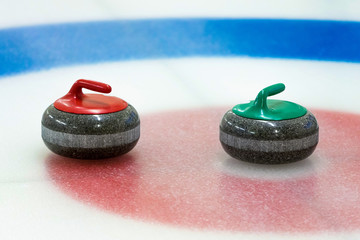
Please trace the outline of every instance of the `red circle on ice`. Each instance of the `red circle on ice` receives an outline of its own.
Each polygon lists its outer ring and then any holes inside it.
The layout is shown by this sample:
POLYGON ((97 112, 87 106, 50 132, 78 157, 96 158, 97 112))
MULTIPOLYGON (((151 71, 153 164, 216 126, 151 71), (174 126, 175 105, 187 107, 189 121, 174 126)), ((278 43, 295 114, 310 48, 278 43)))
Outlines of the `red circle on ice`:
POLYGON ((323 111, 313 111, 320 125, 320 142, 313 155, 309 158, 301 162, 268 168, 280 172, 280 177, 269 175, 263 165, 250 164, 232 160, 222 149, 219 140, 219 122, 227 109, 219 109, 191 110, 153 114, 141 118, 142 135, 137 147, 130 153, 118 158, 96 161, 87 161, 64 158, 53 154, 47 159, 47 169, 54 183, 68 194, 81 201, 89 203, 96 207, 125 216, 147 221, 155 221, 173 225, 193 228, 241 231, 303 232, 328 230, 335 231, 360 229, 360 173, 360 115, 323 111), (241 174, 246 168, 252 169, 250 174, 241 174), (301 173, 295 171, 300 168, 304 169, 301 173))

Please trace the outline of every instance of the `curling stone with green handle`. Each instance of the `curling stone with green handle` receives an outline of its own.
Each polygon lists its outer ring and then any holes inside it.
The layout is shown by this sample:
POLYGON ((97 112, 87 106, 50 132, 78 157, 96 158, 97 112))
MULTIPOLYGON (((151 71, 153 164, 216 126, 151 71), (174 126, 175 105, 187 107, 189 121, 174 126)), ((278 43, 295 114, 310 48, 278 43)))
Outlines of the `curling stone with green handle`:
POLYGON ((305 108, 297 104, 291 102, 279 100, 268 100, 267 97, 280 93, 285 89, 285 85, 280 83, 268 87, 260 91, 256 99, 248 103, 236 105, 233 109, 228 111, 224 116, 220 125, 220 141, 225 151, 234 158, 249 162, 265 164, 275 164, 295 162, 306 158, 313 153, 317 145, 319 137, 319 126, 313 114, 305 108))

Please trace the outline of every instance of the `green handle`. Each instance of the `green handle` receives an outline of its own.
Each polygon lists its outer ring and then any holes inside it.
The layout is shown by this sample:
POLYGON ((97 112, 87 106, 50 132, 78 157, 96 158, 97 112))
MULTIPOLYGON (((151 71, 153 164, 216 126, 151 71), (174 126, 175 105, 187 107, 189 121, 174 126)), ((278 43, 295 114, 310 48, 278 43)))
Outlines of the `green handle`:
POLYGON ((259 92, 254 102, 255 107, 259 109, 260 110, 266 111, 268 109, 267 102, 267 98, 268 96, 272 96, 280 93, 284 91, 285 89, 285 85, 282 83, 278 83, 265 88, 259 92))
POLYGON ((236 114, 240 116, 252 119, 265 120, 285 120, 300 117, 307 113, 307 109, 295 103, 289 102, 288 101, 267 99, 270 96, 280 93, 285 90, 285 85, 281 83, 278 83, 265 88, 259 92, 255 100, 248 103, 243 104, 239 104, 233 107, 232 111, 236 114))

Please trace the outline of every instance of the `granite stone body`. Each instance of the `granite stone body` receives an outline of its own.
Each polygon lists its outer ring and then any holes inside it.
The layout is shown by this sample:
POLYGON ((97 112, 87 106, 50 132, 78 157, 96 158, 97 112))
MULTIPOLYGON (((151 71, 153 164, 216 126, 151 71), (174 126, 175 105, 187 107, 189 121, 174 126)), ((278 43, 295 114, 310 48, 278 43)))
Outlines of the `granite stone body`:
POLYGON ((303 159, 311 155, 315 149, 319 138, 319 128, 316 119, 312 113, 308 111, 304 116, 292 119, 275 121, 265 120, 259 120, 242 117, 237 115, 231 110, 224 115, 220 125, 220 141, 225 151, 234 158, 249 162, 267 164, 275 164, 295 162, 303 159))
POLYGON ((138 114, 135 109, 129 104, 126 109, 112 113, 92 115, 84 114, 76 114, 57 110, 52 103, 45 111, 42 118, 42 138, 49 149, 55 153, 67 157, 85 159, 94 159, 114 157, 129 152, 136 144, 140 136, 140 122, 138 114))

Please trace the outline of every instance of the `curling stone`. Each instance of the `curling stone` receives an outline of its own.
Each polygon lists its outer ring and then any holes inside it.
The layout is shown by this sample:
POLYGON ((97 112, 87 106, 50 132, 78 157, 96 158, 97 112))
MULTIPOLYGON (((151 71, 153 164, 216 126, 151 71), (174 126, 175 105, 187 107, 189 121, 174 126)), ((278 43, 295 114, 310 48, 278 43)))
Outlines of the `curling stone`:
POLYGON ((69 92, 63 97, 57 100, 47 108, 42 117, 42 137, 44 142, 49 149, 55 153, 66 157, 84 159, 96 159, 114 157, 129 152, 136 144, 140 136, 140 120, 135 108, 120 98, 98 94, 84 94, 81 89, 83 88, 102 93, 110 93, 112 88, 108 85, 103 83, 87 80, 80 79, 74 83, 69 92))
POLYGON ((319 126, 313 114, 305 108, 295 103, 279 100, 268 100, 267 97, 277 94, 285 90, 285 84, 279 83, 268 87, 260 91, 255 100, 248 103, 236 105, 233 109, 225 113, 220 125, 220 141, 225 151, 231 156, 237 159, 253 163, 268 164, 277 164, 295 162, 306 158, 313 153, 318 143, 319 135, 319 126))

